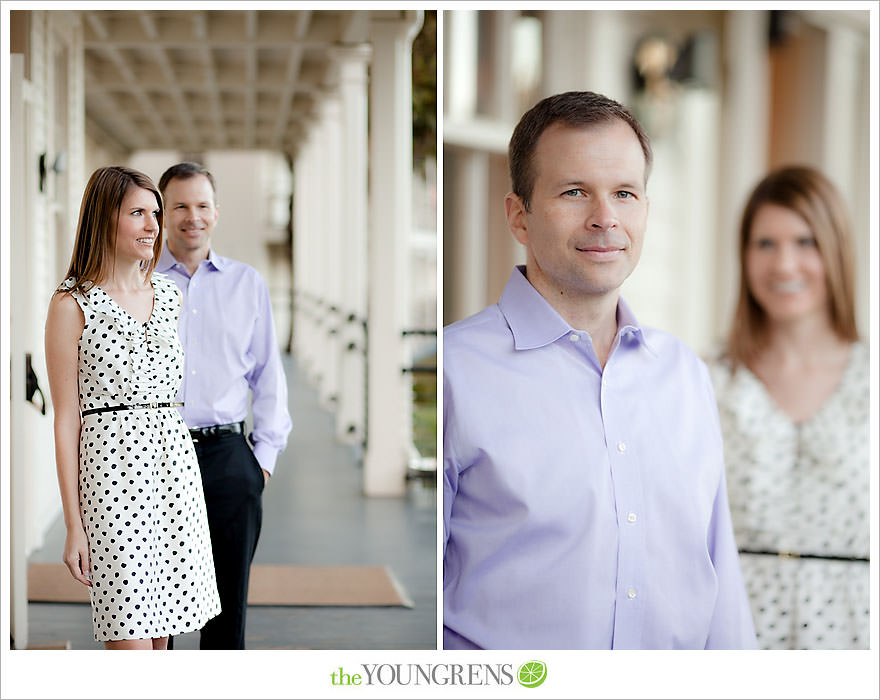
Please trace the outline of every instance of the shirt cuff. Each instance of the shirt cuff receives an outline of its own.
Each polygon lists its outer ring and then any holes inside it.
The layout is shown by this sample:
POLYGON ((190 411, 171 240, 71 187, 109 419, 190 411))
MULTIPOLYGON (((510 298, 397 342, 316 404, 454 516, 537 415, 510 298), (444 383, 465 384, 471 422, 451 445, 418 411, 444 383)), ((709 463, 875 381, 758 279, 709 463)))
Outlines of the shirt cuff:
POLYGON ((269 445, 263 442, 257 442, 253 448, 254 454, 261 468, 271 475, 273 474, 278 454, 278 451, 273 448, 269 445))

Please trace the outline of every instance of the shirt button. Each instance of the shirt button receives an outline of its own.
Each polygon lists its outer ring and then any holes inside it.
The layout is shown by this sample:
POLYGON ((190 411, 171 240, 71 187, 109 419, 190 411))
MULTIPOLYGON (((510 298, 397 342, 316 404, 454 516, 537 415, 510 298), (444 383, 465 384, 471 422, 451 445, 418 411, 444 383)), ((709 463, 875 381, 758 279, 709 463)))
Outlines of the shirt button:
POLYGON ((575 342, 579 341, 579 337, 577 334, 573 333, 569 336, 569 338, 571 342, 575 342))
POLYGON ((617 447, 618 451, 622 453, 626 451, 627 447, 625 443, 625 442, 620 441, 622 442, 618 442, 617 447))
POLYGON ((601 382, 601 383, 603 387, 607 387, 608 383, 607 377, 603 376, 601 382))
POLYGON ((635 523, 637 520, 637 516, 634 512, 630 512, 627 516, 627 521, 630 523, 635 523))
POLYGON ((637 597, 637 593, 635 589, 633 588, 629 588, 626 593, 626 594, 629 599, 634 599, 637 597))
POLYGON ((196 374, 196 370, 191 370, 191 374, 194 375, 196 374))
POLYGON ((194 314, 197 314, 197 309, 192 309, 192 313, 194 314))

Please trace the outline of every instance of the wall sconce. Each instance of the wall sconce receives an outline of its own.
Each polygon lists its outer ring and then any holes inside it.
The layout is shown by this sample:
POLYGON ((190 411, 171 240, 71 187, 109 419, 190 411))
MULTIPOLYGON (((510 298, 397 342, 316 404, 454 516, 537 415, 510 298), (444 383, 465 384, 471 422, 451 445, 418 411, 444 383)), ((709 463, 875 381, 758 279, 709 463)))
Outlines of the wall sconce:
MULTIPOLYGON (((48 163, 48 154, 44 152, 39 157, 38 167, 39 175, 39 188, 40 192, 45 192, 45 183, 48 172, 47 161, 48 163)), ((61 174, 66 172, 66 151, 62 149, 57 154, 52 164, 51 169, 55 174, 61 174)))
POLYGON ((66 151, 62 149, 57 154, 52 167, 53 172, 60 175, 66 172, 67 164, 66 151))

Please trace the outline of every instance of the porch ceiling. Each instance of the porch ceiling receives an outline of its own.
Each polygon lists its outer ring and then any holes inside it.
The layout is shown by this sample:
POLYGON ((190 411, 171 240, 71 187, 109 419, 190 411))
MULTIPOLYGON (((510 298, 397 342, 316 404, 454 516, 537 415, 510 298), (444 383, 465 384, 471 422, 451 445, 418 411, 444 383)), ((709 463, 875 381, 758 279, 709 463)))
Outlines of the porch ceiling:
POLYGON ((110 138, 125 150, 172 149, 194 154, 207 149, 235 148, 295 150, 305 131, 305 123, 314 116, 319 96, 335 85, 336 75, 333 53, 336 48, 368 42, 370 17, 398 15, 398 11, 368 11, 304 10, 282 11, 252 10, 220 11, 163 10, 85 11, 77 11, 82 21, 85 53, 85 84, 87 129, 98 139, 110 138))

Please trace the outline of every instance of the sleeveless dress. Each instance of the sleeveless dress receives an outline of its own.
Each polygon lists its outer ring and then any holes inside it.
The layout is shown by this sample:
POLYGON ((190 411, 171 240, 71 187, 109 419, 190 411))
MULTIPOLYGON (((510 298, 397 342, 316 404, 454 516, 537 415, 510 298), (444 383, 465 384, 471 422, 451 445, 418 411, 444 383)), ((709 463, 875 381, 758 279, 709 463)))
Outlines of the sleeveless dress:
MULTIPOLYGON (((80 435, 79 458, 80 509, 89 545, 92 584, 90 590, 95 640, 102 641, 155 638, 195 631, 220 612, 211 545, 199 467, 189 432, 176 407, 107 411, 83 416, 80 435)), ((136 321, 97 285, 73 295, 84 313, 85 325, 79 344, 78 375, 80 410, 155 402, 173 402, 182 379, 183 352, 176 331, 181 302, 175 284, 162 275, 154 274, 151 279, 154 290, 154 308, 146 324, 136 321)), ((75 280, 67 279, 59 289, 71 289, 75 280)))
POLYGON ((710 364, 724 440, 728 492, 735 536, 741 552, 740 561, 750 600, 759 646, 765 649, 867 649, 869 642, 869 493, 869 347, 858 341, 852 345, 848 364, 836 390, 813 416, 797 424, 778 408, 762 382, 744 365, 732 373, 729 363, 721 359, 710 364))

